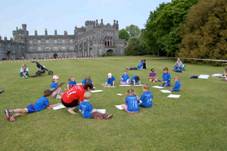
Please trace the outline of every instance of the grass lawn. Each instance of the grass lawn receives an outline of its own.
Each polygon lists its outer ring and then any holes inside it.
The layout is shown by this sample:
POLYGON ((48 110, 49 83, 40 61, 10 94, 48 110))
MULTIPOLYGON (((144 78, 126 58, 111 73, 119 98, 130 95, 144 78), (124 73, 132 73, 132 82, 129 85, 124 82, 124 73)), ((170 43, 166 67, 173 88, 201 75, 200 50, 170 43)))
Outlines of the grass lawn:
MULTIPOLYGON (((104 93, 96 93, 90 101, 97 108, 106 108, 108 112, 114 115, 113 119, 108 121, 100 121, 89 119, 84 119, 79 115, 71 115, 64 109, 56 111, 50 110, 45 110, 41 112, 18 118, 16 122, 11 123, 4 120, 2 111, 6 108, 13 108, 24 107, 28 104, 33 102, 42 95, 43 90, 49 87, 51 81, 51 77, 47 75, 39 78, 23 79, 19 78, 18 71, 22 62, 16 63, 0 62, 0 87, 5 87, 5 93, 0 94, 0 108, 1 112, 0 125, 0 151, 85 151, 89 150, 94 151, 128 150, 137 151, 222 151, 227 150, 227 83, 217 78, 209 78, 208 80, 196 79, 189 79, 190 75, 195 74, 202 74, 223 73, 223 67, 216 67, 205 65, 198 65, 186 64, 186 72, 180 74, 183 87, 181 93, 181 98, 177 100, 168 99, 166 94, 162 94, 159 90, 151 88, 154 95, 154 107, 149 109, 141 109, 140 113, 131 115, 118 110, 113 106, 124 102, 124 96, 117 96, 116 93, 125 93, 129 87, 103 88, 101 84, 104 83, 107 72, 112 72, 117 79, 118 85, 120 75, 127 66, 135 66, 139 59, 147 58, 147 64, 148 68, 154 67, 158 73, 158 76, 161 77, 162 68, 166 66, 172 69, 174 62, 166 60, 153 60, 149 57, 109 57, 86 60, 68 60, 41 62, 60 76, 60 81, 66 81, 72 74, 80 82, 83 77, 90 75, 94 81, 96 89, 103 89, 104 93)), ((130 76, 134 73, 140 75, 143 83, 148 82, 147 77, 149 70, 144 71, 129 71, 130 76)), ((30 73, 34 73, 36 69, 34 63, 26 62, 30 69, 30 73)), ((135 90, 137 94, 141 94, 142 89, 137 87, 135 90)), ((56 103, 59 101, 51 99, 50 103, 56 103)), ((173 78, 176 73, 171 72, 173 78)))

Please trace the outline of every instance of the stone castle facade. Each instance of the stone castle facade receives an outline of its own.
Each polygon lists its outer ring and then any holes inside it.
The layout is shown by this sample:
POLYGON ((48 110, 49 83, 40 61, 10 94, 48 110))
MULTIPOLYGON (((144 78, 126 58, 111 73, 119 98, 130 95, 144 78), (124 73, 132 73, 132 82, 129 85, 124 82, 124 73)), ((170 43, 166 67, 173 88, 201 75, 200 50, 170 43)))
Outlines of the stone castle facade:
POLYGON ((6 38, 2 39, 0 36, 0 59, 42 59, 46 58, 67 57, 93 57, 107 55, 123 55, 124 53, 125 41, 121 40, 118 35, 119 27, 118 21, 114 20, 113 24, 104 24, 102 18, 99 24, 98 20, 92 21, 86 21, 84 26, 79 28, 75 26, 74 34, 70 35, 65 30, 63 35, 58 35, 57 30, 54 31, 54 35, 48 35, 48 31, 46 29, 44 35, 38 35, 38 31, 35 31, 34 35, 29 35, 26 24, 22 24, 22 28, 17 28, 13 32, 13 37, 9 40, 6 38))

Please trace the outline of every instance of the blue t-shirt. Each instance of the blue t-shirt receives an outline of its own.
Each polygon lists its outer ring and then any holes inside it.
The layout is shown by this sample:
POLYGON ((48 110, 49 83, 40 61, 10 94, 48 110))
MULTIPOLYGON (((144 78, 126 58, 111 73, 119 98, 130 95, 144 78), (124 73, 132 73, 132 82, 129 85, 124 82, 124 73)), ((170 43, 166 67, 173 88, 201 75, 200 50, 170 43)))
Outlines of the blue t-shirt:
POLYGON ((84 79, 83 81, 82 79, 82 83, 81 81, 82 85, 85 85, 89 83, 90 84, 94 83, 93 82, 93 81, 88 79, 84 79))
POLYGON ((70 87, 72 87, 76 85, 77 84, 76 81, 68 81, 69 88, 70 87))
POLYGON ((138 71, 139 70, 143 70, 143 63, 141 61, 137 66, 138 71))
POLYGON ((181 87, 181 84, 179 80, 177 80, 177 82, 176 80, 173 88, 172 91, 177 91, 175 92, 180 91, 181 87))
POLYGON ((40 111, 48 107, 49 105, 49 101, 47 97, 43 96, 39 98, 33 105, 33 106, 35 110, 36 111, 40 111))
POLYGON ((107 84, 113 86, 113 82, 115 81, 115 77, 113 76, 110 78, 109 78, 106 80, 107 84))
POLYGON ((141 102, 142 101, 140 105, 143 107, 152 107, 153 102, 152 104, 153 97, 152 92, 148 91, 147 91, 143 92, 143 93, 140 98, 141 102))
POLYGON ((130 112, 139 112, 139 107, 138 103, 137 98, 136 96, 127 96, 125 99, 125 103, 127 107, 127 111, 130 112))
POLYGON ((79 109, 81 113, 83 118, 92 118, 92 113, 93 107, 91 103, 87 101, 83 101, 85 102, 81 102, 79 105, 79 109))
POLYGON ((56 82, 52 82, 50 85, 51 90, 52 89, 56 89, 58 87, 58 83, 56 82))
POLYGON ((139 76, 135 75, 131 77, 131 81, 133 81, 137 84, 140 80, 139 76))
POLYGON ((121 77, 122 82, 127 82, 128 78, 129 80, 129 75, 127 74, 123 74, 121 77))
POLYGON ((170 81, 171 80, 171 76, 170 73, 163 73, 162 76, 163 81, 170 81))

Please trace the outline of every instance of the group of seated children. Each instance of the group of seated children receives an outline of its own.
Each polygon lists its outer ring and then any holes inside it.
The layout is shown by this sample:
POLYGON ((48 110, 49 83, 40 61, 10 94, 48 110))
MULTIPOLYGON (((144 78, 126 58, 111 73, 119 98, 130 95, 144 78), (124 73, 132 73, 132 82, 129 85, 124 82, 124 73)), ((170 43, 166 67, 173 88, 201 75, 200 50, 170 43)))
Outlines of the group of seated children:
POLYGON ((27 66, 25 65, 27 64, 23 64, 20 69, 20 77, 24 78, 28 78, 29 76, 29 70, 27 66))
POLYGON ((183 72, 185 70, 184 65, 180 59, 181 58, 178 58, 174 66, 174 69, 172 69, 176 72, 183 72))
POLYGON ((137 66, 135 67, 127 67, 126 70, 141 70, 146 69, 146 60, 144 59, 145 60, 140 60, 137 66))
POLYGON ((136 96, 135 91, 134 93, 134 89, 130 89, 127 91, 127 95, 125 99, 125 104, 123 104, 121 105, 124 110, 129 113, 134 113, 139 112, 139 107, 148 108, 152 107, 153 103, 153 95, 151 91, 149 91, 149 86, 145 84, 143 87, 143 92, 141 96, 140 97, 136 96))
MULTIPOLYGON (((152 68, 150 73, 149 74, 149 78, 148 76, 149 81, 154 83, 158 82, 162 82, 162 85, 160 86, 166 87, 170 87, 171 85, 171 74, 170 74, 168 69, 166 66, 163 70, 162 79, 162 81, 157 78, 157 74, 153 68, 152 68)), ((180 79, 177 75, 174 79, 175 82, 172 90, 173 92, 177 92, 180 91, 181 87, 180 79)))
POLYGON ((140 85, 141 84, 140 79, 141 78, 137 75, 133 75, 130 79, 130 77, 127 72, 127 71, 123 73, 121 77, 120 84, 123 85, 140 85))

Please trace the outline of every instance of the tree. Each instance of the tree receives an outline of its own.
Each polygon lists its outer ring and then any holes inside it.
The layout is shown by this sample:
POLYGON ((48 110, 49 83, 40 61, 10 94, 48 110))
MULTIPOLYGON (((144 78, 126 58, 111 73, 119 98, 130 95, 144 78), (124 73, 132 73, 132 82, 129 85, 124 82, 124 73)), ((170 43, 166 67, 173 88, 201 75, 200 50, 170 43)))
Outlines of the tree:
POLYGON ((153 54, 160 56, 175 56, 176 52, 178 51, 178 47, 181 42, 180 31, 180 27, 184 20, 186 15, 189 8, 196 3, 197 3, 197 0, 172 0, 172 2, 168 3, 164 3, 160 4, 158 8, 155 11, 151 12, 146 24, 143 36, 143 38, 146 44, 146 49, 148 49, 152 55, 153 54))
POLYGON ((227 59, 227 5, 226 0, 200 0, 198 4, 194 6, 190 9, 185 22, 182 26, 181 33, 182 42, 180 46, 180 51, 179 56, 181 57, 204 58, 227 59))
POLYGON ((138 38, 139 37, 141 32, 139 27, 135 25, 130 25, 126 27, 126 30, 131 38, 133 37, 137 37, 138 38))
POLYGON ((124 29, 121 29, 119 32, 119 38, 124 40, 128 41, 129 37, 130 37, 128 32, 124 29))
POLYGON ((142 55, 144 54, 142 44, 141 46, 141 42, 139 38, 133 37, 134 38, 130 38, 128 42, 127 48, 125 50, 126 55, 142 55))

